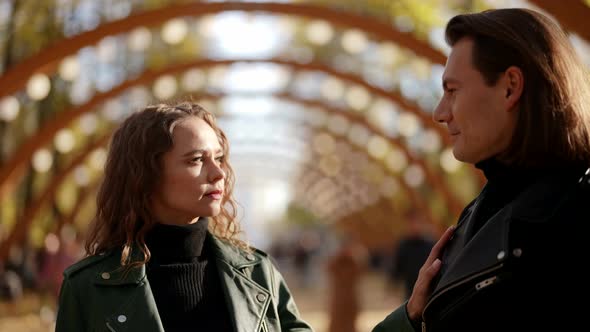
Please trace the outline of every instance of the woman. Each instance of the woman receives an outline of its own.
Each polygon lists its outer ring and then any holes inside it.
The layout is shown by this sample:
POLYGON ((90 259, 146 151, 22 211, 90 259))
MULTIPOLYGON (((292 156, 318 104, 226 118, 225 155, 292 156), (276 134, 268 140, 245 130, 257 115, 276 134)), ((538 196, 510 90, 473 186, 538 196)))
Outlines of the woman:
POLYGON ((234 175, 228 162, 229 144, 225 135, 215 122, 214 116, 196 104, 186 102, 175 105, 162 104, 150 106, 126 119, 114 134, 105 168, 104 181, 97 196, 97 213, 86 244, 87 257, 65 270, 60 295, 56 331, 312 331, 311 327, 301 319, 294 301, 282 277, 265 253, 250 247, 237 238, 240 231, 232 194, 234 175))

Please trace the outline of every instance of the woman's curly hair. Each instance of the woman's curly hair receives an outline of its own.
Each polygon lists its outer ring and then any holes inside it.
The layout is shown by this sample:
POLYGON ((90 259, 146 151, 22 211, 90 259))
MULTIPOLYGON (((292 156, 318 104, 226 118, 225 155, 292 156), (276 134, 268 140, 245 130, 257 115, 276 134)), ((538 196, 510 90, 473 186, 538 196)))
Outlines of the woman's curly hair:
MULTIPOLYGON (((104 178, 97 196, 97 211, 87 238, 85 248, 88 256, 122 248, 121 265, 130 267, 145 264, 151 256, 145 242, 145 234, 156 222, 150 209, 151 197, 162 174, 162 156, 173 147, 173 131, 176 125, 185 118, 193 116, 201 119, 211 126, 217 135, 227 162, 229 158, 229 143, 225 134, 217 125, 214 115, 197 104, 190 102, 182 102, 175 104, 159 104, 148 106, 142 110, 129 116, 113 134, 104 171, 104 178), (143 252, 143 259, 131 261, 131 254, 134 249, 143 252)), ((225 162, 222 167, 225 173, 224 196, 221 202, 221 211, 219 215, 212 217, 209 226, 211 232, 219 238, 248 251, 248 246, 237 237, 241 231, 237 218, 237 206, 233 196, 233 190, 235 179, 234 173, 229 163, 225 162)))

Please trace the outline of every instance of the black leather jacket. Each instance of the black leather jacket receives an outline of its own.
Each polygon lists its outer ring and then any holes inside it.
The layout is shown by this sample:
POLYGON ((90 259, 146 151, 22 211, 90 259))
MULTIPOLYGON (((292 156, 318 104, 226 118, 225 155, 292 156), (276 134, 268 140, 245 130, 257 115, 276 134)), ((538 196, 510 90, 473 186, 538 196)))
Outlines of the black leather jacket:
POLYGON ((579 273, 581 267, 588 258, 588 249, 582 246, 590 218, 590 177, 587 173, 582 178, 579 170, 557 174, 546 174, 532 184, 494 215, 470 239, 466 236, 478 208, 476 200, 466 209, 450 242, 445 249, 443 257, 443 270, 423 313, 423 331, 526 331, 541 330, 551 324, 567 323, 573 310, 568 305, 569 299, 583 283, 579 273))

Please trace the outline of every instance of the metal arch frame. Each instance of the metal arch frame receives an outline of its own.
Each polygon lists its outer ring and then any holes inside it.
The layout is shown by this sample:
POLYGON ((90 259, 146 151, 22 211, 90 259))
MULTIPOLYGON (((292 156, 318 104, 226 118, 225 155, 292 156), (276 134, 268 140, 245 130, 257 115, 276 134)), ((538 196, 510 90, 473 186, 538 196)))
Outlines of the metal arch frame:
POLYGON ((383 22, 369 19, 365 16, 315 5, 265 2, 258 3, 248 2, 222 2, 204 3, 192 3, 166 6, 166 7, 131 15, 125 18, 100 25, 96 29, 68 38, 62 39, 31 57, 8 69, 0 78, 0 97, 14 93, 24 86, 29 78, 36 72, 50 72, 54 70, 58 61, 82 48, 96 43, 104 37, 126 32, 140 26, 154 26, 173 18, 187 16, 198 16, 228 11, 265 12, 279 14, 289 14, 313 18, 324 19, 337 24, 354 27, 409 49, 435 63, 444 64, 446 60, 446 56, 426 43, 417 39, 409 33, 402 32, 383 22))
MULTIPOLYGON (((182 64, 170 66, 160 70, 154 71, 150 70, 135 78, 126 81, 108 92, 97 94, 87 103, 62 112, 58 113, 54 119, 48 122, 38 131, 19 147, 18 152, 8 160, 0 171, 0 197, 10 190, 23 176, 26 164, 36 150, 51 140, 58 130, 69 125, 74 120, 83 114, 90 112, 97 106, 109 99, 117 96, 130 87, 154 81, 158 76, 184 71, 192 68, 239 63, 273 63, 293 68, 297 70, 310 70, 321 71, 344 80, 352 80, 356 83, 361 84, 371 92, 396 103, 398 99, 395 94, 370 85, 353 75, 339 72, 325 65, 313 63, 302 64, 295 62, 277 59, 259 60, 199 60, 182 64)), ((432 121, 427 121, 429 127, 439 131, 443 129, 432 121)), ((424 113, 416 109, 408 109, 415 114, 424 113)), ((479 174, 473 169, 474 174, 479 174)), ((442 137, 448 137, 445 133, 442 137)))

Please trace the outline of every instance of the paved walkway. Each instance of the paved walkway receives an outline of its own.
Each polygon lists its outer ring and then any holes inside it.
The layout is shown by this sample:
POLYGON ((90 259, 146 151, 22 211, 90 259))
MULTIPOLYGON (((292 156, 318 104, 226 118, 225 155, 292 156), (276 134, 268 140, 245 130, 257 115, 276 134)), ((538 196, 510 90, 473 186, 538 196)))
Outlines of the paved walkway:
MULTIPOLYGON (((402 301, 398 296, 388 289, 382 276, 374 274, 367 274, 363 279, 360 287, 361 311, 357 324, 357 332, 370 332, 372 328, 392 311, 400 305, 402 301)), ((320 280, 313 287, 306 289, 299 288, 287 275, 286 277, 288 284, 291 285, 291 290, 301 312, 302 317, 312 325, 316 332, 327 332, 328 324, 328 290, 320 280)))

